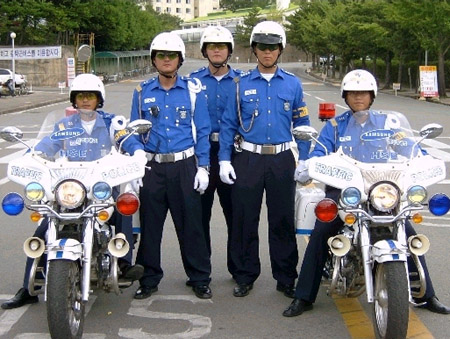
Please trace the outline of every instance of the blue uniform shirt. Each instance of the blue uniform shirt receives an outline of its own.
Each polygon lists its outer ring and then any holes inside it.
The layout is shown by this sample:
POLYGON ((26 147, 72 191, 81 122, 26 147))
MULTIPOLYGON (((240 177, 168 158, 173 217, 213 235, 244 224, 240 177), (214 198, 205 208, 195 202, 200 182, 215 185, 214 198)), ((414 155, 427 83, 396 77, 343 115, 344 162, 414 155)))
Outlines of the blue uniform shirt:
POLYGON ((91 134, 89 134, 82 129, 82 126, 80 114, 74 114, 67 117, 58 122, 55 126, 52 135, 44 138, 35 146, 35 150, 42 152, 49 156, 54 156, 59 150, 64 150, 67 157, 70 161, 91 161, 99 159, 109 153, 112 145, 110 134, 111 119, 115 116, 111 114, 101 111, 97 111, 97 117, 91 134), (63 138, 57 138, 55 133, 61 135, 63 138))
POLYGON ((220 131, 220 127, 224 110, 228 101, 234 99, 235 93, 234 88, 233 79, 241 73, 241 71, 228 67, 228 73, 224 75, 222 79, 219 82, 210 71, 209 67, 203 67, 192 73, 191 76, 199 79, 202 83, 202 89, 206 92, 208 104, 208 109, 211 122, 211 132, 215 133, 220 131))
MULTIPOLYGON (((237 102, 235 98, 228 101, 222 120, 221 132, 219 137, 220 143, 219 160, 230 160, 234 142, 234 138, 236 134, 242 135, 244 140, 256 144, 279 144, 292 141, 292 127, 310 124, 309 116, 306 104, 303 100, 303 90, 300 80, 294 75, 278 67, 272 79, 268 82, 261 74, 257 68, 253 70, 243 73, 239 77, 239 97, 243 126, 239 122, 237 102)), ((300 155, 300 159, 307 159, 311 142, 297 141, 300 155)), ((236 96, 236 84, 234 82, 231 95, 236 96)))
POLYGON ((124 149, 132 155, 136 149, 142 149, 147 152, 158 153, 173 153, 182 151, 194 146, 199 166, 209 166, 209 145, 210 124, 206 96, 203 90, 196 95, 195 113, 191 105, 191 101, 188 86, 189 77, 177 76, 174 86, 167 91, 161 86, 157 77, 143 82, 135 89, 133 96, 130 120, 146 119, 152 122, 152 128, 149 134, 145 134, 141 136, 134 136, 125 142, 124 149), (192 127, 192 116, 196 131, 196 142, 194 142, 192 127))
MULTIPOLYGON (((334 119, 327 122, 320 133, 318 141, 324 145, 329 153, 337 151, 341 146, 347 149, 345 153, 350 154, 355 159, 365 162, 382 162, 394 156, 392 154, 385 154, 386 147, 386 140, 382 139, 369 142, 362 142, 360 138, 363 133, 379 129, 384 129, 386 126, 386 120, 387 116, 383 114, 379 114, 375 111, 369 111, 369 117, 363 125, 359 124, 352 116, 352 111, 348 110, 334 119)), ((398 154, 409 156, 411 151, 411 147, 415 142, 407 138, 403 140, 403 144, 393 147, 398 154)), ((324 149, 318 142, 308 157, 323 156, 327 154, 324 149)), ((422 153, 426 155, 426 151, 421 149, 422 153)))

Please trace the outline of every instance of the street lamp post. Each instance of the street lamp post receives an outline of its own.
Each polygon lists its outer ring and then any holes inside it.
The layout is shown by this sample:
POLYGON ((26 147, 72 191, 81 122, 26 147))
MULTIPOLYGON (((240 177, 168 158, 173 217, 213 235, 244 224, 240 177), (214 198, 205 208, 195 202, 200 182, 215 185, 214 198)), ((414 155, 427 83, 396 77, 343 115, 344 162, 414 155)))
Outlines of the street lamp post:
POLYGON ((10 35, 10 37, 12 41, 12 87, 15 91, 15 50, 14 41, 16 37, 16 33, 15 32, 11 32, 10 35))

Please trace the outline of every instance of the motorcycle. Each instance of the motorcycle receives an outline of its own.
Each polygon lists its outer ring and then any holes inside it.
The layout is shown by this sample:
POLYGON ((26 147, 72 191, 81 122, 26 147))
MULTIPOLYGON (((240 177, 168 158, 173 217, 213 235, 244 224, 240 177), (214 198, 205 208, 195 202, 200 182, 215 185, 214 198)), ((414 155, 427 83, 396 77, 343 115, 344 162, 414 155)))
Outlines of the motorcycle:
MULTIPOLYGON (((25 95, 29 93, 28 85, 26 81, 20 85, 16 85, 14 91, 14 95, 25 95)), ((0 83, 0 96, 11 96, 12 90, 12 88, 9 84, 5 82, 6 83, 0 83)))
MULTIPOLYGON (((94 146, 99 146, 99 156, 93 161, 69 161, 67 152, 73 152, 74 148, 67 150, 63 149, 56 155, 38 151, 38 145, 30 147, 22 139, 23 133, 17 127, 5 127, 0 133, 1 138, 10 142, 19 141, 29 149, 22 157, 10 161, 8 165, 8 179, 24 187, 24 196, 14 192, 6 194, 2 202, 3 210, 10 215, 18 215, 25 208, 31 211, 31 220, 36 221, 48 220, 48 229, 45 242, 37 237, 28 238, 24 244, 24 252, 34 260, 30 274, 28 289, 31 295, 44 293, 46 302, 49 331, 52 338, 78 338, 82 336, 85 317, 85 309, 91 290, 95 288, 119 294, 121 288, 131 286, 132 281, 121 281, 119 277, 118 259, 127 254, 130 246, 123 233, 116 234, 115 227, 108 222, 115 208, 123 215, 132 215, 138 210, 140 202, 135 190, 135 181, 141 179, 145 173, 145 163, 136 157, 123 154, 113 146, 113 139, 109 145, 96 145, 95 139, 90 143, 94 146), (120 187, 120 194, 114 199, 113 187, 120 187), (44 253, 47 258, 44 264, 39 264, 44 253), (37 277, 43 275, 43 280, 37 277)), ((55 124, 63 118, 57 114, 51 113, 44 122, 37 139, 41 140, 46 136, 64 143, 81 143, 80 138, 86 138, 83 128, 69 128, 53 132, 55 124)), ((127 126, 125 136, 120 145, 133 134, 149 133, 151 122, 144 120, 135 120, 127 126)), ((106 126, 100 124, 98 119, 95 127, 105 129, 102 135, 109 135, 106 126)))
MULTIPOLYGON (((426 282, 423 268, 418 257, 424 255, 431 246, 426 235, 419 234, 406 238, 405 223, 408 219, 418 224, 423 220, 420 211, 428 208, 433 215, 444 215, 450 209, 450 199, 444 194, 434 194, 427 203, 428 187, 445 179, 445 162, 422 151, 419 145, 425 139, 437 138, 444 130, 439 124, 428 124, 420 130, 419 136, 415 137, 406 117, 398 112, 388 111, 372 112, 378 121, 385 121, 382 128, 359 133, 350 121, 344 135, 340 135, 341 146, 334 153, 328 153, 326 148, 318 139, 318 133, 313 127, 307 126, 296 127, 293 132, 296 139, 314 141, 323 147, 326 156, 309 158, 308 173, 311 178, 330 187, 340 190, 338 202, 325 197, 325 193, 307 195, 306 199, 313 205, 302 202, 314 216, 304 216, 309 220, 316 218, 323 222, 330 222, 339 217, 344 223, 337 235, 328 239, 329 254, 322 279, 328 286, 328 294, 346 297, 357 297, 366 292, 367 301, 372 304, 374 332, 377 338, 406 338, 408 326, 409 308, 408 303, 415 304, 414 299, 423 297, 426 289, 426 282), (417 266, 417 272, 409 272, 407 262, 410 255, 417 266), (409 276, 416 278, 410 281, 409 276)), ((321 190, 315 186, 314 191, 321 190)))

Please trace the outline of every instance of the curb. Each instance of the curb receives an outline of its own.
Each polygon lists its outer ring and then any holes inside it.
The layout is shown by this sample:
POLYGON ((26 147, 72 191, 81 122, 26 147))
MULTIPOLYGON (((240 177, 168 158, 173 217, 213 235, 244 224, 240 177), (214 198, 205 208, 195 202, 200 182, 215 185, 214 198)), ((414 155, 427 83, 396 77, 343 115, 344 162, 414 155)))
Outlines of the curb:
MULTIPOLYGON (((26 110, 37 108, 45 106, 52 104, 68 101, 68 100, 67 96, 63 98, 58 98, 60 99, 54 98, 37 102, 34 102, 22 104, 18 106, 4 109, 0 110, 0 114, 5 114, 23 111, 26 110)), ((33 94, 29 94, 27 95, 31 95, 33 94)))
MULTIPOLYGON (((307 73, 307 74, 313 77, 318 80, 320 80, 325 83, 338 87, 340 86, 340 80, 339 82, 335 80, 331 80, 327 78, 325 80, 317 73, 311 72, 307 73)), ((420 96, 416 93, 408 94, 404 92, 397 92, 397 96, 400 96, 413 99, 414 100, 422 100, 418 98, 420 96)), ((445 99, 449 102, 444 102, 440 100, 436 99, 432 99, 428 100, 425 100, 425 101, 437 104, 445 105, 450 106, 450 99, 445 99)), ((378 91, 381 93, 391 95, 395 95, 395 91, 391 89, 379 89, 378 91)))

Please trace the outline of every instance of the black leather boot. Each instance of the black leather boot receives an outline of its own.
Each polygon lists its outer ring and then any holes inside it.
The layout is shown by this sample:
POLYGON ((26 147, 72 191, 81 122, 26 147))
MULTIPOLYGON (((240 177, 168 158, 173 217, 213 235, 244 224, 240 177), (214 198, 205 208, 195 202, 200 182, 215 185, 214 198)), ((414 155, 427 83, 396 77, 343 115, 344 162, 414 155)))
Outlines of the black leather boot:
POLYGON ((1 305, 2 310, 3 309, 12 309, 20 307, 27 304, 31 304, 36 303, 39 301, 38 296, 31 296, 26 288, 21 288, 16 294, 14 297, 9 300, 8 300, 1 305))

